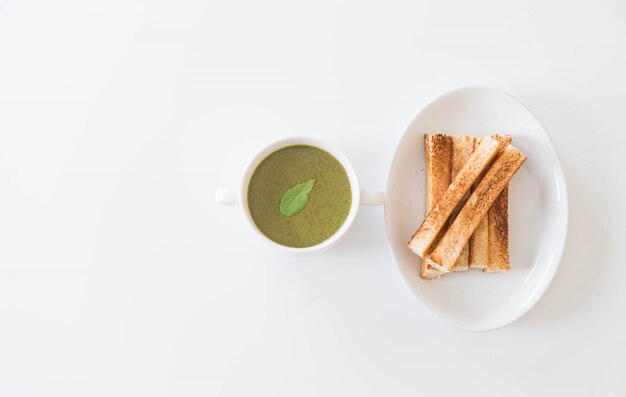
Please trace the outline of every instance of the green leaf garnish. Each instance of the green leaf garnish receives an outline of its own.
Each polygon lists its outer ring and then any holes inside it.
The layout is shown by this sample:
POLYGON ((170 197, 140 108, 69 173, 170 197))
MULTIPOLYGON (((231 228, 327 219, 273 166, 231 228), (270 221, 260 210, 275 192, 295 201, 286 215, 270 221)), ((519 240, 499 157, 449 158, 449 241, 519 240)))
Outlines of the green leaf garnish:
POLYGON ((311 179, 303 183, 297 184, 285 192, 280 201, 280 212, 286 216, 293 216, 303 209, 308 200, 308 195, 311 191, 315 182, 315 179, 311 179))

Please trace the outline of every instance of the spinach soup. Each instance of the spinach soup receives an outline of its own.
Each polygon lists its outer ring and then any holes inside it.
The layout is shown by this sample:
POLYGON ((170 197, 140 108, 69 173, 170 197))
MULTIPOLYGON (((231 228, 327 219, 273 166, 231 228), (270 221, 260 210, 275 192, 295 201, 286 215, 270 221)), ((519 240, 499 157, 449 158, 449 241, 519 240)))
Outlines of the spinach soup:
POLYGON ((333 235, 344 222, 350 210, 352 200, 350 183, 346 171, 338 160, 329 153, 319 148, 306 145, 294 145, 277 150, 266 157, 256 168, 250 180, 247 196, 249 210, 253 220, 262 233, 272 240, 282 245, 299 248, 317 245, 333 235))

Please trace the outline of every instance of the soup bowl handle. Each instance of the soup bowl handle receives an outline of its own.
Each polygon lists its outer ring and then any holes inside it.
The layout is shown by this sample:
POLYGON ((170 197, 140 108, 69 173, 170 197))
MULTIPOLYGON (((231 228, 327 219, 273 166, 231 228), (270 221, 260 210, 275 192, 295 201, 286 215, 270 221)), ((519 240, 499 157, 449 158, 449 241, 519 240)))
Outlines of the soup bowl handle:
POLYGON ((379 206, 384 204, 385 198, 384 192, 380 191, 366 190, 360 190, 360 206, 379 206))
POLYGON ((240 206, 239 191, 235 189, 218 189, 215 193, 215 200, 218 205, 229 206, 240 206))

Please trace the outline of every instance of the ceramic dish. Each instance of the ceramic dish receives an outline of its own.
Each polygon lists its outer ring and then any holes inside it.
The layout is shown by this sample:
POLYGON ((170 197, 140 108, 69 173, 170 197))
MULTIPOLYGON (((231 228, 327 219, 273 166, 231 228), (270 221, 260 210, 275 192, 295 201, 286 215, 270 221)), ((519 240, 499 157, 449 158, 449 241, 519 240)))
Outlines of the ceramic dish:
POLYGON ((551 282, 559 265, 566 237, 568 213, 567 193, 562 169, 548 134, 531 112, 509 94, 491 88, 470 87, 453 91, 438 98, 423 109, 408 126, 397 146, 390 169, 386 194, 385 213, 387 232, 394 258, 406 283, 425 308, 455 326, 472 331, 485 331, 501 327, 514 321, 528 311, 537 302, 551 282), (510 235, 509 240, 511 268, 510 272, 485 274, 476 270, 449 274, 437 280, 422 280, 419 275, 420 258, 407 248, 407 242, 423 220, 425 206, 424 133, 446 133, 454 135, 487 135, 494 132, 511 135, 515 146, 520 148, 529 158, 510 183, 509 206, 510 235))
POLYGON ((360 189, 358 180, 351 163, 345 155, 335 147, 317 139, 305 137, 287 137, 272 142, 260 150, 250 161, 246 167, 240 185, 239 189, 225 188, 218 189, 215 194, 216 203, 220 205, 241 207, 243 216, 249 226, 262 240, 275 247, 294 253, 309 253, 328 249, 337 243, 346 233, 352 224, 360 206, 378 206, 384 203, 384 192, 360 189), (262 160, 275 151, 292 145, 309 145, 324 150, 337 159, 346 171, 350 183, 352 198, 352 203, 349 214, 339 229, 329 238, 317 245, 299 248, 285 246, 273 241, 262 233, 253 220, 248 206, 247 197, 248 188, 253 172, 262 160))

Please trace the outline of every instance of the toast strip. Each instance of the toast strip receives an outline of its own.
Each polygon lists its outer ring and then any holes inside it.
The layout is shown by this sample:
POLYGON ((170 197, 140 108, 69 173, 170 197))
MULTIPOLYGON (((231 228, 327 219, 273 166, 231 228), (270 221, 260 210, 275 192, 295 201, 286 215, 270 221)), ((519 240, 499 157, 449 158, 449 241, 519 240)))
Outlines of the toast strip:
MULTIPOLYGON (((470 251, 469 264, 470 268, 485 269, 489 263, 489 256, 490 240, 488 221, 488 216, 485 215, 480 222, 470 239, 470 251)), ((497 134, 492 134, 491 137, 500 141, 498 142, 509 144, 511 140, 511 136, 501 136, 497 134)))
MULTIPOLYGON (((452 179, 458 174, 461 169, 467 162, 474 150, 476 138, 472 136, 452 136, 453 148, 452 175, 452 179)), ((470 241, 463 248, 460 255, 452 269, 452 271, 467 271, 469 268, 469 263, 470 241)), ((469 191, 462 199, 453 212, 450 219, 454 219, 457 215, 465 202, 469 196, 469 191)))
POLYGON ((499 142, 495 139, 488 137, 483 137, 468 161, 455 178, 439 200, 428 213, 424 221, 408 243, 409 248, 419 256, 423 257, 445 224, 454 209, 483 171, 492 161, 501 148, 499 142))
POLYGON ((510 268, 509 262, 508 239, 508 186, 506 186, 500 194, 494 203, 490 208, 488 212, 489 253, 487 267, 482 271, 487 272, 508 271, 510 268))
MULTIPOLYGON (((451 137, 446 135, 439 134, 427 135, 424 136, 425 161, 426 165, 426 214, 430 211, 434 205, 440 198, 451 183, 451 168, 453 153, 453 143, 451 137)), ((420 274, 421 278, 430 279, 441 277, 442 272, 428 265, 427 260, 423 259, 421 265, 420 274)))
POLYGON ((456 218, 432 252, 429 264, 443 271, 451 269, 463 248, 476 228, 491 206, 516 172, 526 159, 525 155, 518 149, 509 144, 498 157, 474 190, 456 218))
POLYGON ((472 268, 482 269, 486 268, 489 259, 488 255, 489 247, 488 222, 487 216, 484 216, 480 221, 470 239, 470 248, 469 267, 472 268))

